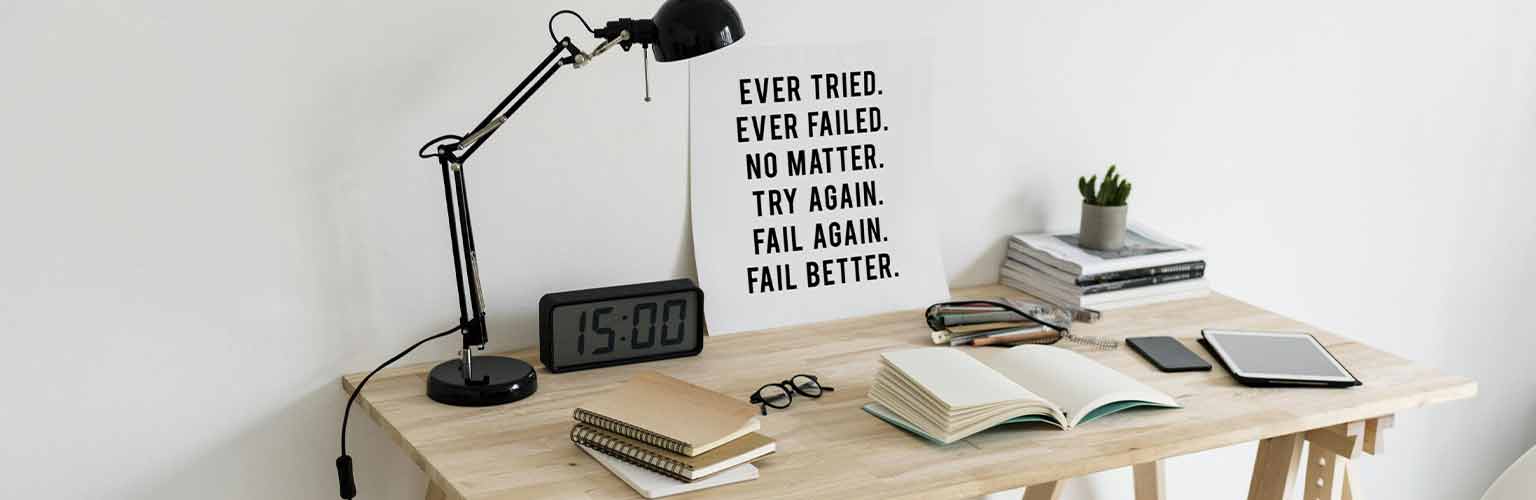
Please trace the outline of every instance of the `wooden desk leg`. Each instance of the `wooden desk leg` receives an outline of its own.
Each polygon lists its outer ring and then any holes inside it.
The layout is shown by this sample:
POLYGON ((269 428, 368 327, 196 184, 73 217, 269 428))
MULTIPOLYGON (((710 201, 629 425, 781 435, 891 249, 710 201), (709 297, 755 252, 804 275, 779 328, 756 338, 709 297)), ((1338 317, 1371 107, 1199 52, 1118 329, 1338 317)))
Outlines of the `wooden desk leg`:
POLYGON ((1384 436, 1386 429, 1391 428, 1394 424, 1396 418, 1392 415, 1387 415, 1366 421, 1363 448, 1364 452, 1374 455, 1379 455, 1385 452, 1384 441, 1384 436))
POLYGON ((1355 500, 1358 496, 1352 483, 1351 477, 1353 474, 1353 467, 1352 462, 1345 466, 1343 486, 1343 500, 1355 500))
POLYGON ((1352 460, 1359 457, 1362 452, 1367 423, 1362 421, 1326 428, 1309 431, 1305 434, 1309 449, 1307 474, 1304 484, 1304 500, 1346 500, 1355 498, 1349 478, 1350 464, 1352 460))
POLYGON ((1257 452, 1248 496, 1248 500, 1287 500, 1298 473, 1303 439, 1303 434, 1299 433, 1260 440, 1257 452))
POLYGON ((1344 496, 1343 489, 1349 458, 1336 455, 1330 450, 1318 445, 1314 442, 1309 448, 1307 473, 1304 485, 1305 500, 1341 500, 1344 496))
POLYGON ((1027 487, 1022 500, 1058 500, 1063 489, 1061 486, 1061 481, 1053 481, 1055 482, 1043 483, 1034 485, 1027 487))
POLYGON ((1161 460, 1135 465, 1133 468, 1135 500, 1165 500, 1166 496, 1165 488, 1164 471, 1161 460))
POLYGON ((1248 500, 1287 500, 1299 469, 1298 464, 1302 442, 1308 443, 1307 473, 1303 484, 1304 500, 1354 500, 1359 498, 1352 479, 1352 461, 1364 453, 1378 454, 1382 452, 1385 430, 1393 425, 1393 415, 1386 416, 1267 439, 1260 441, 1248 500))
POLYGON ((427 482, 427 486, 425 496, 425 500, 446 500, 446 494, 437 484, 429 479, 427 482))

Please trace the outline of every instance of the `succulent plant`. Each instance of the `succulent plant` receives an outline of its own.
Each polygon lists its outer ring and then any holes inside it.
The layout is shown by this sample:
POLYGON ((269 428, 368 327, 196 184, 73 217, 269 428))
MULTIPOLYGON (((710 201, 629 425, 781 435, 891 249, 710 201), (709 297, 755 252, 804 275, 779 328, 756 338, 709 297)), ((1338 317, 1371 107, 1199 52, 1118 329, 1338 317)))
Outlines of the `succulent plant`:
POLYGON ((1110 165, 1102 184, 1098 183, 1097 175, 1087 178, 1080 177, 1078 183, 1079 190, 1085 203, 1098 206, 1124 206, 1131 191, 1131 183, 1118 176, 1115 165, 1110 165))

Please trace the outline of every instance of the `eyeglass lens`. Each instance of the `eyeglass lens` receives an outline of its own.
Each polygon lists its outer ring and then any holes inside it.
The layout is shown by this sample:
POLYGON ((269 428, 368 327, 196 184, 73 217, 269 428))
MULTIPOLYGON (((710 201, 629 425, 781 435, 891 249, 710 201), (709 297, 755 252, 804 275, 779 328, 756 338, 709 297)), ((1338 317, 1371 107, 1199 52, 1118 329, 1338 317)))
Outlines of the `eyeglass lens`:
POLYGON ((790 405, 791 396, 782 386, 776 385, 770 385, 759 388, 758 395, 762 403, 775 408, 785 408, 790 405))
POLYGON ((822 387, 818 384, 816 380, 804 375, 797 375, 791 378, 791 383, 796 389, 800 393, 809 397, 819 397, 822 393, 822 387))

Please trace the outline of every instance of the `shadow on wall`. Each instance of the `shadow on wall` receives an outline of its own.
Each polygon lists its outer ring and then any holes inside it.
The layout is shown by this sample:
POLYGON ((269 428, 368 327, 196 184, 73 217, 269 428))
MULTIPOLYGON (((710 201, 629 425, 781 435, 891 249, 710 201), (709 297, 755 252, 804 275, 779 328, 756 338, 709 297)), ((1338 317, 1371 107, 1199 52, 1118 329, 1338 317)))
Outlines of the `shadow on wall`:
POLYGON ((989 245, 982 254, 961 266, 958 274, 951 279, 950 286, 963 286, 998 283, 999 279, 998 272, 1006 256, 1008 241, 1012 234, 1040 231, 1045 230, 1049 223, 1049 203, 1036 193, 1019 190, 1011 196, 1009 202, 1001 205, 989 215, 994 220, 1010 220, 1018 218, 1022 214, 1031 219, 1016 227, 1008 229, 1008 233, 1001 236, 994 245, 989 245))
MULTIPOLYGON (((1536 399, 1530 402, 1529 407, 1524 410, 1524 416, 1517 421, 1529 422, 1536 422, 1536 399)), ((1525 444, 1528 449, 1536 448, 1536 428, 1528 428, 1521 442, 1525 444)))
MULTIPOLYGON (((180 464, 165 464, 161 475, 127 491, 121 498, 165 499, 170 498, 258 498, 289 494, 297 490, 306 491, 302 498, 335 499, 338 493, 333 459, 339 454, 339 431, 342 394, 337 377, 320 375, 310 391, 271 414, 255 420, 256 425, 228 433, 232 438, 184 455, 197 457, 180 464)), ((356 462, 360 496, 366 498, 420 498, 425 490, 424 477, 416 466, 366 414, 355 411, 349 434, 349 451, 356 462)))

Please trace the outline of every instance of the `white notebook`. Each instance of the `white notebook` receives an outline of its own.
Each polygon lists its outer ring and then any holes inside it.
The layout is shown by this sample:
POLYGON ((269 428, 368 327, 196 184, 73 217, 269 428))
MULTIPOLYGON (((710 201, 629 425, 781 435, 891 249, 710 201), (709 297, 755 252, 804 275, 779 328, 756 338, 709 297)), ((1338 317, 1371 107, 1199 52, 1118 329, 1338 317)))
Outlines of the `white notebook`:
POLYGON ((757 479, 759 475, 757 467, 749 463, 739 465, 692 482, 683 482, 623 461, 581 445, 576 445, 646 499, 653 499, 730 484, 757 479))
POLYGON ((1051 346, 1025 345, 1007 349, 974 349, 975 357, 960 350, 942 347, 914 349, 884 354, 879 372, 869 394, 877 402, 866 406, 864 410, 894 425, 945 445, 1003 423, 1038 421, 1069 429, 1097 418, 1137 406, 1180 407, 1171 396, 1072 351, 1051 346))

